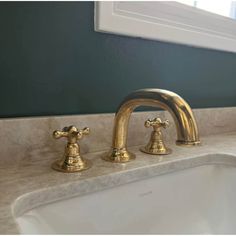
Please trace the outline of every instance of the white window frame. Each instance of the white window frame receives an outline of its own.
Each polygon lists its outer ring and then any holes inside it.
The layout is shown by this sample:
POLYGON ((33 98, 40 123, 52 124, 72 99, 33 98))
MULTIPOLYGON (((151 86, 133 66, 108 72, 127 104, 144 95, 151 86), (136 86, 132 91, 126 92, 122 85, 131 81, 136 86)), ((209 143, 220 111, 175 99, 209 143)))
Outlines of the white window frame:
POLYGON ((224 50, 222 51, 236 52, 236 21, 227 17, 222 16, 176 2, 172 1, 134 2, 121 2, 103 1, 105 2, 95 2, 95 16, 94 20, 95 24, 95 31, 143 38, 147 39, 164 41, 211 49, 224 50))

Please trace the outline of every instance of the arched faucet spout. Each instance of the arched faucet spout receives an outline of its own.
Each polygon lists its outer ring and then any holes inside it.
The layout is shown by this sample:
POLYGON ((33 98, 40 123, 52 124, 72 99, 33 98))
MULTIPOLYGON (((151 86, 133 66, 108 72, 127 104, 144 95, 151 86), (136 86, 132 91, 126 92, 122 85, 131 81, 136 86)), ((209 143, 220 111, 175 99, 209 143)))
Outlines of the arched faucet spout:
POLYGON ((108 153, 102 158, 107 161, 120 163, 129 161, 135 158, 135 155, 129 152, 126 147, 127 139, 127 135, 128 127, 130 116, 134 109, 140 106, 144 106, 159 107, 168 111, 169 111, 173 118, 176 126, 177 132, 177 138, 176 145, 196 145, 200 143, 198 134, 198 130, 194 116, 190 107, 186 101, 178 95, 170 91, 158 89, 141 89, 143 90, 138 90, 130 94, 123 100, 118 109, 116 113, 114 124, 113 135, 112 147, 109 153, 108 153))

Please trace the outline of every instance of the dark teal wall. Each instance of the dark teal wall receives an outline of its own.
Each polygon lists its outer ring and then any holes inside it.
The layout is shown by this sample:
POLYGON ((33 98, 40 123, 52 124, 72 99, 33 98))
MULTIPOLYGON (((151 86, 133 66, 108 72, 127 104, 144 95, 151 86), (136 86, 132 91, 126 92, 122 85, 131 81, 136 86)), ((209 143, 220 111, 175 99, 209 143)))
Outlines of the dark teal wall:
POLYGON ((0 7, 0 117, 4 117, 90 113, 114 112, 121 99, 133 90, 148 87, 156 87, 171 90, 177 93, 187 100, 191 106, 196 108, 228 106, 236 106, 236 54, 196 48, 154 41, 112 35, 94 32, 93 18, 94 14, 94 6, 92 2, 11 2, 7 3, 1 2, 0 7))

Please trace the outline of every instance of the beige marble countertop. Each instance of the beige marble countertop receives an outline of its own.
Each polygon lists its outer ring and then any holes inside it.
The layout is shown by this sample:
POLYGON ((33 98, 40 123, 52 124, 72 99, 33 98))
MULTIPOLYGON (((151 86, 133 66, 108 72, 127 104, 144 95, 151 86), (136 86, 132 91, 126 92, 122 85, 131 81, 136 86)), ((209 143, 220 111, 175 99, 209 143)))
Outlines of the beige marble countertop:
POLYGON ((43 149, 34 150, 28 158, 18 161, 10 162, 0 166, 0 229, 0 234, 19 234, 19 228, 14 218, 35 207, 51 202, 100 190, 138 180, 183 169, 206 164, 223 164, 236 165, 236 132, 224 133, 201 137, 202 145, 193 147, 182 147, 171 145, 173 153, 166 156, 154 156, 141 153, 138 146, 128 149, 136 154, 136 160, 123 164, 115 164, 103 161, 100 157, 103 152, 95 152, 83 156, 93 161, 93 167, 86 171, 79 173, 67 174, 55 171, 50 168, 52 161, 59 158, 62 153, 51 152, 43 149))

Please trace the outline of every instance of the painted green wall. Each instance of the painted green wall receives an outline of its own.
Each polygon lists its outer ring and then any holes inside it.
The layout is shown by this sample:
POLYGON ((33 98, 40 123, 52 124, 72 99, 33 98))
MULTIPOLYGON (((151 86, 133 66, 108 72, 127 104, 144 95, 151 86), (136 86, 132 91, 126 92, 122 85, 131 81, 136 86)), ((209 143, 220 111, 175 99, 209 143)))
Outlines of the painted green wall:
POLYGON ((236 54, 184 46, 154 41, 112 35, 94 32, 93 20, 94 16, 94 7, 93 2, 0 2, 0 117, 8 117, 42 115, 76 114, 89 113, 114 112, 122 98, 133 90, 148 87, 156 87, 171 90, 177 93, 187 100, 191 106, 195 108, 229 106, 236 106, 236 54))

